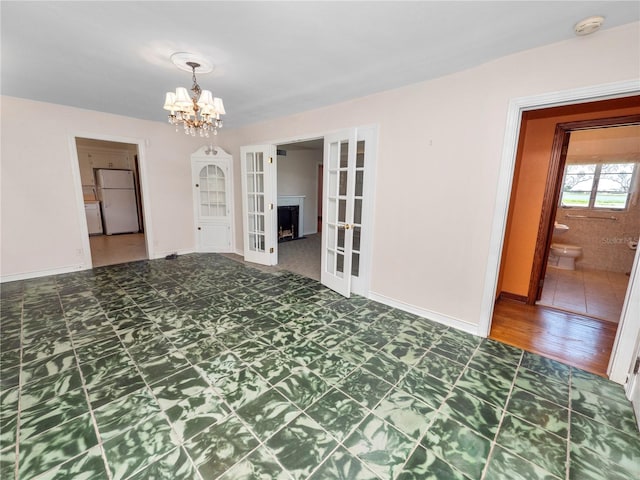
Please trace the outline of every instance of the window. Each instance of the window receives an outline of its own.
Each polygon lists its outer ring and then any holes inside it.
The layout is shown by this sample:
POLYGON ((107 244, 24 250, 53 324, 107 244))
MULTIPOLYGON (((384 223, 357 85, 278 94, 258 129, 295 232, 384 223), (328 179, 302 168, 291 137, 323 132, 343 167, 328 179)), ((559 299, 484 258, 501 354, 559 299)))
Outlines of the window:
POLYGON ((566 164, 560 203, 562 207, 592 208, 599 209, 626 209, 627 206, 636 164, 632 163, 594 163, 590 164, 566 164))

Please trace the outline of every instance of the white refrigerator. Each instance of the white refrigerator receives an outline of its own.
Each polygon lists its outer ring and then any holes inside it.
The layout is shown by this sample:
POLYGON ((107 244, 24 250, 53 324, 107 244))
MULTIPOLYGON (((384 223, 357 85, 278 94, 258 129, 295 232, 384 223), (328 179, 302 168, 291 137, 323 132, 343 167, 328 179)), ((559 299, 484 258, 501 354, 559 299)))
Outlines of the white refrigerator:
POLYGON ((96 183, 98 198, 101 204, 104 233, 108 235, 123 233, 133 233, 139 231, 137 207, 133 173, 131 170, 104 169, 96 169, 96 183))

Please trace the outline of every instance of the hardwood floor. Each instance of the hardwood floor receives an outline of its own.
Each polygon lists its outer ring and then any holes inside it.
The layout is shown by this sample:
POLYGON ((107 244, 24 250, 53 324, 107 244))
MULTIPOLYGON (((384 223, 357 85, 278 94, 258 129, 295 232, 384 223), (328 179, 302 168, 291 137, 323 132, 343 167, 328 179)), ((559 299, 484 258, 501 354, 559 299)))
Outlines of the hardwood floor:
POLYGON ((618 325, 614 323, 545 307, 528 305, 512 300, 500 300, 495 304, 490 338, 576 367, 598 375, 605 376, 618 325))

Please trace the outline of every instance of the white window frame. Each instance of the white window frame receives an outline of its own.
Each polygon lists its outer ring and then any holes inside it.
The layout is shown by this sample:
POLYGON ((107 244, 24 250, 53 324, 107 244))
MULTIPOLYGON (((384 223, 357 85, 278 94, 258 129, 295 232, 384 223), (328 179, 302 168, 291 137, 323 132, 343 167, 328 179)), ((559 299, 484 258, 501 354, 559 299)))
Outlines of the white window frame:
POLYGON ((634 188, 638 167, 638 163, 627 161, 622 161, 618 162, 606 162, 572 163, 566 165, 595 165, 594 176, 589 199, 588 205, 584 206, 576 205, 563 205, 562 201, 567 174, 566 166, 563 177, 561 193, 558 202, 560 207, 564 209, 597 210, 595 211, 624 211, 628 210, 630 201, 634 188), (604 164, 633 164, 633 170, 631 174, 630 184, 630 188, 627 194, 624 208, 602 207, 595 206, 596 197, 598 193, 598 189, 602 167, 604 164))

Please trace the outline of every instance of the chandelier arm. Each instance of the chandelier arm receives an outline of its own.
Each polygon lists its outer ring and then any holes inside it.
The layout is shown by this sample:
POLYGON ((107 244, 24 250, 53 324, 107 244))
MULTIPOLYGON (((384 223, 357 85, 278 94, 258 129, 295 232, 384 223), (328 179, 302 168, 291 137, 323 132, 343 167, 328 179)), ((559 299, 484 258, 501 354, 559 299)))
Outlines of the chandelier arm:
MULTIPOLYGON (((193 94, 191 98, 192 104, 191 111, 185 108, 174 109, 175 96, 169 93, 165 102, 165 109, 170 110, 169 123, 177 127, 181 124, 183 125, 185 134, 195 136, 197 132, 202 136, 209 137, 209 132, 212 131, 213 135, 217 135, 217 129, 222 128, 222 122, 218 111, 214 117, 209 110, 199 107, 198 102, 202 93, 202 89, 197 82, 196 74, 195 70, 201 65, 195 62, 185 62, 192 70, 192 76, 193 84, 191 90, 193 94)), ((204 102, 208 104, 212 100, 208 99, 204 102)), ((221 106, 221 99, 215 99, 219 100, 221 106)), ((207 95, 211 96, 210 91, 207 95)))

